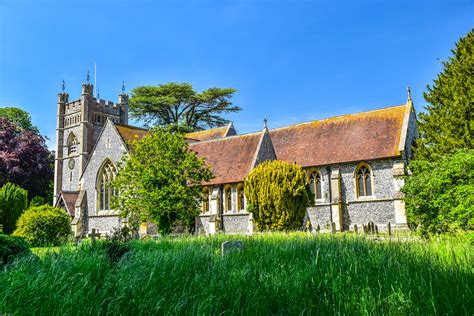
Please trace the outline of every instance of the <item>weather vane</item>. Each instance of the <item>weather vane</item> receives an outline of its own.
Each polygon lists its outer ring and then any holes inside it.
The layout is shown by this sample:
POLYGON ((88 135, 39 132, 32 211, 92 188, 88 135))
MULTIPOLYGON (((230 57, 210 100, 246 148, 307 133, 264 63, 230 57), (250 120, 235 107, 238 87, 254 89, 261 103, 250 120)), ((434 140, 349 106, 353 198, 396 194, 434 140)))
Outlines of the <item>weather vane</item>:
POLYGON ((122 81, 122 85, 121 90, 122 88, 122 93, 125 93, 125 86, 124 81, 122 81))
POLYGON ((89 71, 88 69, 86 78, 88 85, 90 82, 90 76, 89 71))
POLYGON ((65 92, 65 82, 63 79, 62 82, 61 88, 63 93, 65 92))
POLYGON ((264 129, 265 129, 269 128, 267 126, 267 120, 268 119, 264 118, 264 129))
POLYGON ((97 91, 97 99, 100 99, 100 93, 98 88, 97 91))

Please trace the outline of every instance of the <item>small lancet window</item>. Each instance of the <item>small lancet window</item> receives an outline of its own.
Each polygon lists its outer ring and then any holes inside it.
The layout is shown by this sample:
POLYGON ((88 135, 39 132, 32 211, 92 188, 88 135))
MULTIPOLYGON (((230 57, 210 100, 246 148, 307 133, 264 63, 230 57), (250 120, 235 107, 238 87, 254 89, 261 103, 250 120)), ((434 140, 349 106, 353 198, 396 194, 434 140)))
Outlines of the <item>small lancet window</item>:
POLYGON ((372 194, 372 186, 371 171, 369 167, 367 165, 363 164, 356 171, 356 185, 357 193, 358 197, 369 196, 373 195, 372 194))
POLYGON ((68 137, 67 141, 68 155, 71 155, 76 153, 77 152, 77 148, 78 142, 76 137, 74 133, 71 132, 68 137))
POLYGON ((241 211, 245 209, 245 201, 244 186, 241 184, 240 183, 237 187, 237 211, 241 211))
POLYGON ((203 189, 202 198, 202 213, 206 213, 209 212, 209 190, 207 187, 203 189))
POLYGON ((321 173, 317 170, 313 170, 310 175, 310 188, 315 197, 316 201, 322 199, 322 180, 321 173))
POLYGON ((232 209, 232 198, 231 187, 229 186, 228 185, 225 189, 225 211, 231 211, 232 209))
POLYGON ((101 168, 98 175, 98 186, 97 184, 98 202, 99 210, 110 210, 113 199, 116 195, 115 188, 111 186, 111 182, 114 180, 116 172, 116 168, 110 160, 106 160, 106 161, 101 168))

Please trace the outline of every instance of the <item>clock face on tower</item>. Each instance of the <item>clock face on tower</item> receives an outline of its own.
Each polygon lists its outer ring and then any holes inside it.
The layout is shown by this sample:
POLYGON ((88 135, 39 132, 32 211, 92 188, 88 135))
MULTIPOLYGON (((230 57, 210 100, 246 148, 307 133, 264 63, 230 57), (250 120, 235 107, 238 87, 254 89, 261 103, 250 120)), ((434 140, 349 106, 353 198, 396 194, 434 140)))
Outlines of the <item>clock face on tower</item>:
POLYGON ((71 158, 72 159, 69 159, 68 163, 69 169, 72 169, 70 170, 74 169, 75 164, 75 160, 71 158))

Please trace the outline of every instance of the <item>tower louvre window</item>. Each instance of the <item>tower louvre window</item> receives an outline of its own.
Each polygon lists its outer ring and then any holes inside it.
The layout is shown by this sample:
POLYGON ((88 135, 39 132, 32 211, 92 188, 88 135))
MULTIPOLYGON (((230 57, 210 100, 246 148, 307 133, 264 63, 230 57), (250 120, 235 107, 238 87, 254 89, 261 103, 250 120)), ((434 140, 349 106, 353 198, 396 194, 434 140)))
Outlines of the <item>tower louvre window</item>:
POLYGON ((67 141, 68 155, 71 155, 76 153, 77 152, 77 148, 78 142, 76 137, 74 133, 71 132, 68 137, 67 141))

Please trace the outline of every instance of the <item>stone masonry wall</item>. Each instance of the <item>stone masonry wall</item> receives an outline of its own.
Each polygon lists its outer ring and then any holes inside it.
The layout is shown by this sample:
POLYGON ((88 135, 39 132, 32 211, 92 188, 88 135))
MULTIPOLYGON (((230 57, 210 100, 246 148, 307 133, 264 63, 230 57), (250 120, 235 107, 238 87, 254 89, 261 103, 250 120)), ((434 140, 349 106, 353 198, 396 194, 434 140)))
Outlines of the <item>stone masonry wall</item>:
POLYGON ((89 216, 89 230, 94 228, 100 231, 107 230, 114 225, 118 224, 117 217, 104 216, 110 214, 101 214, 97 209, 97 192, 96 188, 98 172, 106 159, 110 159, 115 164, 122 159, 123 155, 127 153, 127 151, 120 136, 111 122, 107 122, 101 136, 98 141, 96 148, 91 157, 88 163, 81 179, 82 188, 86 191, 87 199, 87 209, 89 216), (103 215, 103 218, 93 217, 103 215), (110 143, 110 147, 106 145, 110 143), (99 225, 96 227, 93 225, 99 225))

